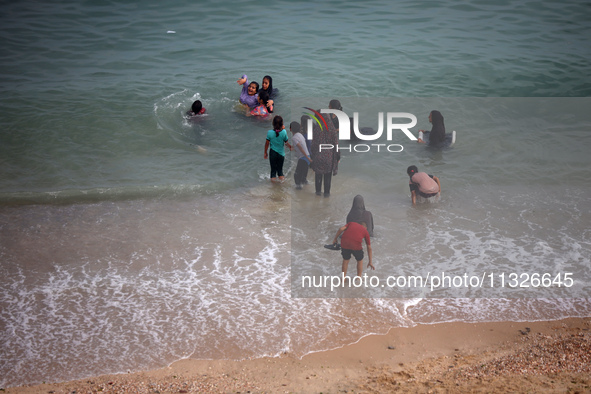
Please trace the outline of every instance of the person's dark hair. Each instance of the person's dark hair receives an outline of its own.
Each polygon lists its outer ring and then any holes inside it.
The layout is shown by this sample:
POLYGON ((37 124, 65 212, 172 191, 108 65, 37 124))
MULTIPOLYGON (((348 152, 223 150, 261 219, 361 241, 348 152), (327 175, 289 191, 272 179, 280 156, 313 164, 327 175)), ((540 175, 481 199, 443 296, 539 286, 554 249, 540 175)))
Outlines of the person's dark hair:
POLYGON ((351 209, 348 214, 346 220, 347 223, 354 222, 361 224, 365 223, 367 229, 370 236, 373 236, 373 231, 374 227, 373 222, 373 217, 370 211, 366 211, 364 200, 361 195, 356 195, 353 200, 353 203, 351 209))
POLYGON ((297 133, 301 132, 301 128, 299 123, 294 121, 290 123, 290 129, 294 134, 297 133))
POLYGON ((342 108, 341 104, 339 100, 334 99, 330 101, 329 105, 329 109, 333 109, 342 110, 342 108))
POLYGON ((347 216, 346 222, 355 222, 360 223, 363 219, 363 213, 366 211, 363 197, 360 195, 356 195, 353 200, 352 206, 347 216))
POLYGON ((258 95, 258 96, 261 100, 263 105, 266 107, 269 99, 269 96, 267 92, 262 90, 261 90, 258 95))
POLYGON ((276 131, 276 136, 278 136, 282 129, 284 124, 283 123, 283 119, 281 116, 277 115, 273 118, 273 126, 275 133, 276 131))
POLYGON ((430 112, 432 119, 433 126, 434 125, 440 125, 444 126, 444 120, 443 116, 440 111, 434 110, 430 112))
POLYGON ((267 75, 266 74, 263 78, 263 82, 266 78, 269 82, 269 85, 267 89, 265 89, 269 94, 271 96, 273 89, 273 81, 271 76, 267 75))
POLYGON ((443 115, 438 110, 434 110, 430 112, 431 117, 432 129, 430 133, 429 140, 429 146, 440 146, 444 141, 446 132, 445 128, 443 115))
POLYGON ((418 168, 416 166, 412 165, 407 168, 407 174, 411 177, 418 172, 418 168))
POLYGON ((191 109, 194 114, 198 114, 201 110, 202 108, 202 104, 200 100, 197 100, 193 102, 191 109))

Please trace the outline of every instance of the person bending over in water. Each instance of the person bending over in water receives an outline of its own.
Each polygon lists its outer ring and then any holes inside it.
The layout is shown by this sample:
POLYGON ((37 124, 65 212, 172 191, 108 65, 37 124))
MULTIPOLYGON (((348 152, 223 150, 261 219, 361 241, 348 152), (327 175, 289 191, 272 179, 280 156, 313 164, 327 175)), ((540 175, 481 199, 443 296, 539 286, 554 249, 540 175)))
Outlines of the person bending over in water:
POLYGON ((418 143, 424 143, 421 133, 428 134, 429 136, 429 141, 428 146, 435 147, 441 147, 445 139, 446 132, 445 131, 444 119, 441 113, 436 110, 432 110, 429 115, 429 122, 433 124, 431 131, 419 130, 419 136, 418 143))
POLYGON ((412 204, 416 205, 417 196, 427 199, 440 195, 441 187, 438 177, 423 172, 419 172, 415 165, 407 167, 407 173, 410 178, 409 185, 411 193, 412 204))
POLYGON ((338 230, 333 240, 333 244, 336 244, 339 237, 342 233, 341 244, 341 254, 343 258, 342 267, 343 276, 347 275, 348 264, 352 255, 357 260, 357 276, 361 276, 363 269, 363 261, 364 255, 362 241, 365 240, 369 262, 367 267, 376 270, 372 262, 372 252, 369 233, 368 233, 365 222, 358 223, 354 222, 349 222, 338 230))

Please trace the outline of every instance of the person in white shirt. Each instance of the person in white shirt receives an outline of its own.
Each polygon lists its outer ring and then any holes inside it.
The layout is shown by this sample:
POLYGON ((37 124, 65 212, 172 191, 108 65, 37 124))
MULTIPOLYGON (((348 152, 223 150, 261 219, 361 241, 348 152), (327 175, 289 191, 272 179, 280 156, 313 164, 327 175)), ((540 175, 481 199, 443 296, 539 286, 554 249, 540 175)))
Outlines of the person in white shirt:
POLYGON ((307 176, 309 165, 312 160, 310 157, 305 138, 301 132, 300 124, 297 122, 291 122, 290 126, 290 130, 293 134, 292 138, 292 142, 297 158, 297 162, 296 169, 294 173, 294 180, 296 185, 296 189, 302 189, 302 185, 308 184, 307 176))

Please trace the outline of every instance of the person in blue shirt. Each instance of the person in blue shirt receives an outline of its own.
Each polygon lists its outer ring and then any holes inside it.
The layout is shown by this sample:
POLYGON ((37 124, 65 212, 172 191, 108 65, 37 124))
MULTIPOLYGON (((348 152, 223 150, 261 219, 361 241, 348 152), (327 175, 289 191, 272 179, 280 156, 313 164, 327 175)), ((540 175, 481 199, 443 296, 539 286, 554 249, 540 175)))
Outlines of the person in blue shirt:
POLYGON ((284 180, 283 167, 285 155, 285 150, 284 146, 287 145, 291 151, 292 147, 288 142, 288 136, 281 116, 278 115, 273 118, 273 130, 268 130, 264 151, 264 160, 269 159, 271 170, 270 178, 272 182, 283 182, 284 180))

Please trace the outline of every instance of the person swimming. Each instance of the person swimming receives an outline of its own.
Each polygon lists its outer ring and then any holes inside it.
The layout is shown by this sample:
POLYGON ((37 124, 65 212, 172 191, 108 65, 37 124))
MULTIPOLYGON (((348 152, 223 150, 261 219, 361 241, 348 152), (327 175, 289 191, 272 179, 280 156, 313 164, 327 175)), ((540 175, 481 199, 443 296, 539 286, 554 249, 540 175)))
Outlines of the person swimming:
POLYGON ((197 101, 194 101, 190 110, 186 112, 186 116, 190 118, 191 117, 197 116, 205 114, 206 110, 207 109, 203 108, 202 103, 200 100, 195 100, 197 101))

